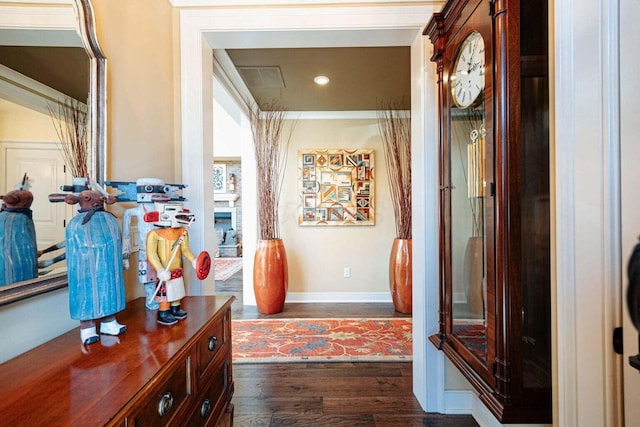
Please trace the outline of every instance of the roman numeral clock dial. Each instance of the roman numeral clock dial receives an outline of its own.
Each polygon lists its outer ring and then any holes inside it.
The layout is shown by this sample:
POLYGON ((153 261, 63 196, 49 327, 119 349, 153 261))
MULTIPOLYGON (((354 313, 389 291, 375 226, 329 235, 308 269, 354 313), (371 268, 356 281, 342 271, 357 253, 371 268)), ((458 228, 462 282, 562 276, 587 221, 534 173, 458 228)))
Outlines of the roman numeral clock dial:
POLYGON ((456 56, 450 79, 452 98, 456 107, 464 109, 475 105, 480 101, 483 91, 485 83, 485 55, 484 42, 479 32, 472 32, 463 42, 456 56))

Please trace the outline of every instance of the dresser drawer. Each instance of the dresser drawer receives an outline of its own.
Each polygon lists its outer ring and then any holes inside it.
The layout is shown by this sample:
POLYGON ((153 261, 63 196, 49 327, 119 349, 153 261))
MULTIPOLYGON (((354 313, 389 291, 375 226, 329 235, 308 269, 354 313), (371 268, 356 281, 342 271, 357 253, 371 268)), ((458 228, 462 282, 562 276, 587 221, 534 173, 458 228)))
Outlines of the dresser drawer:
POLYGON ((229 370, 228 361, 225 361, 213 374, 210 381, 204 385, 205 389, 198 397, 198 402, 189 422, 185 425, 190 426, 216 425, 213 423, 218 420, 227 406, 227 391, 229 387, 229 370))
POLYGON ((201 378, 207 374, 215 357, 220 353, 227 351, 229 336, 230 338, 230 312, 228 311, 206 331, 203 338, 199 341, 198 346, 199 354, 198 373, 201 378))
POLYGON ((185 407, 189 405, 191 398, 190 382, 188 378, 190 374, 190 364, 191 358, 188 358, 181 363, 177 365, 176 369, 162 380, 160 385, 152 389, 152 390, 134 410, 134 416, 129 418, 128 425, 133 425, 137 427, 144 426, 163 426, 177 423, 182 424, 179 420, 175 418, 178 414, 182 413, 185 407))

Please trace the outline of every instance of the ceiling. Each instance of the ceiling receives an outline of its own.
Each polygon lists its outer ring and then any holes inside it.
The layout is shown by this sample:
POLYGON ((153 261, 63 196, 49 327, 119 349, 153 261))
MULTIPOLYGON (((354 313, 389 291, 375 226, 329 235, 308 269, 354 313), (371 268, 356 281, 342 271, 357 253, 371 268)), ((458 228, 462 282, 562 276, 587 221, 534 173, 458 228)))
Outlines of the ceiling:
POLYGON ((84 49, 80 47, 7 46, 1 45, 0 50, 0 63, 12 69, 83 103, 87 103, 89 87, 89 58, 84 49))
POLYGON ((252 96, 259 102, 275 102, 289 111, 358 111, 375 110, 390 102, 400 102, 403 108, 410 109, 410 48, 406 46, 386 47, 296 48, 236 49, 227 49, 226 53, 242 77, 252 96), (313 78, 318 75, 324 75, 330 78, 329 84, 322 86, 315 85, 313 78), (280 86, 270 77, 276 77, 278 69, 282 78, 280 86), (254 67, 267 68, 257 72, 254 67), (253 67, 249 71, 244 67, 253 67), (260 80, 260 76, 268 78, 260 80))
MULTIPOLYGON (((381 105, 397 101, 405 109, 410 109, 410 49, 407 45, 378 47, 296 48, 227 49, 226 54, 238 71, 252 96, 260 102, 276 103, 289 111, 367 111, 380 109, 381 105), (256 67, 263 69, 268 66, 268 72, 278 71, 281 78, 280 84, 250 81, 243 77, 243 67, 253 67, 254 76, 256 67), (330 77, 330 83, 322 87, 315 84, 313 78, 319 74, 330 77)), ((83 48, 57 47, 34 47, 0 46, 0 62, 9 67, 83 102, 87 100, 88 76, 88 65, 83 66, 69 65, 89 61, 83 48)))

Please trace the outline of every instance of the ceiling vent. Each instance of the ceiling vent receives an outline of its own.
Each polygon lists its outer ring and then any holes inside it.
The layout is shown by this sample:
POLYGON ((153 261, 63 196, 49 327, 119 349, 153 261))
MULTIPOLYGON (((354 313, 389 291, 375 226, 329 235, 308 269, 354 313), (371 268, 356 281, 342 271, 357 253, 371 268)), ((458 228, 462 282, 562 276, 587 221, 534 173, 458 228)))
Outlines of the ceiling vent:
POLYGON ((285 86, 279 66, 239 66, 237 68, 240 74, 248 88, 256 89, 271 88, 284 88, 285 86))

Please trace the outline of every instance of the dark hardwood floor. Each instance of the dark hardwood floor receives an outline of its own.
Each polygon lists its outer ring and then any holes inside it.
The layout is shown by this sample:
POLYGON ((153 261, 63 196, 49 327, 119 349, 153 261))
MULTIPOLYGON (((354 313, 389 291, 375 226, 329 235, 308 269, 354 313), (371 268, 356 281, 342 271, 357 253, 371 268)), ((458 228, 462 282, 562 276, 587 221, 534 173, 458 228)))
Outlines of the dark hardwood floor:
MULTIPOLYGON (((424 412, 415 398, 412 389, 412 362, 359 362, 351 363, 233 364, 235 390, 232 402, 234 406, 234 427, 255 426, 351 426, 391 427, 418 426, 477 427, 475 420, 468 415, 444 415, 424 412)), ((223 282, 216 282, 216 295, 236 295, 232 308, 232 318, 239 319, 273 318, 362 317, 406 317, 394 311, 392 304, 331 304, 287 303, 282 313, 267 316, 259 313, 255 307, 242 307, 242 271, 223 282)))

